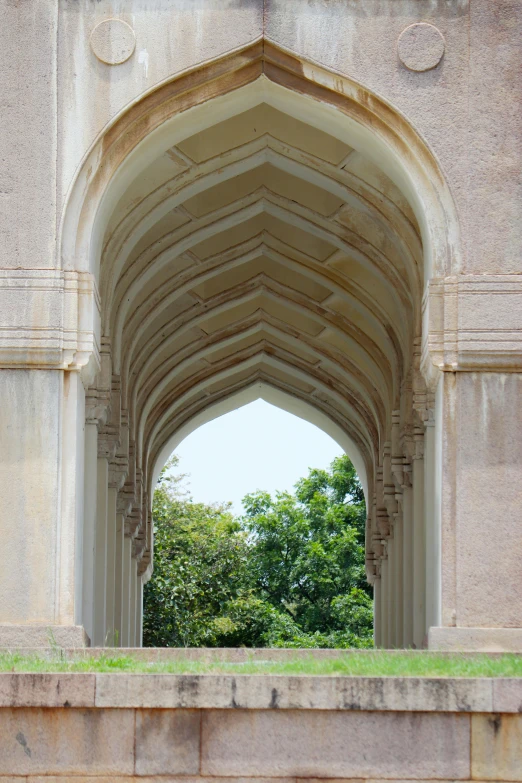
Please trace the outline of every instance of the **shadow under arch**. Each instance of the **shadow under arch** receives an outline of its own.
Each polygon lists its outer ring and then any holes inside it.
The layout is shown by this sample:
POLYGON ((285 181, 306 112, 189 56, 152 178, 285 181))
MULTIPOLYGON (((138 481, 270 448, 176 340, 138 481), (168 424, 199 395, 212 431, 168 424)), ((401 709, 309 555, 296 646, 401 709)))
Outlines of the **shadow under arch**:
POLYGON ((350 458, 358 475, 366 501, 368 494, 368 482, 365 462, 358 447, 345 431, 325 414, 312 405, 285 392, 267 383, 255 382, 247 387, 207 407, 174 433, 163 446, 156 457, 151 478, 151 487, 154 488, 163 466, 182 441, 201 426, 259 399, 263 400, 316 426, 332 438, 350 458))

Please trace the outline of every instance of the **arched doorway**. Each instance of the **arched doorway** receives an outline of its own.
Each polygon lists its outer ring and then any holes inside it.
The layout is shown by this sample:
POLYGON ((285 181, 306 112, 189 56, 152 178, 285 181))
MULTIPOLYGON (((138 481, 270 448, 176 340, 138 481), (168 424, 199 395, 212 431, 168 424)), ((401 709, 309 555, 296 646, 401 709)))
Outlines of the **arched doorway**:
POLYGON ((383 646, 421 645, 428 627, 438 624, 440 554, 435 463, 438 435, 427 412, 436 406, 437 373, 421 351, 423 290, 430 275, 450 272, 459 241, 452 201, 433 157, 401 116, 364 88, 262 42, 163 85, 124 113, 90 151, 71 194, 63 227, 62 260, 96 276, 100 298, 100 370, 88 393, 82 616, 96 645, 117 636, 122 644, 139 644, 140 590, 152 567, 153 549, 150 508, 155 477, 175 439, 212 410, 259 385, 308 408, 343 434, 365 484, 369 511, 366 540, 368 578, 376 585, 376 643, 383 646))

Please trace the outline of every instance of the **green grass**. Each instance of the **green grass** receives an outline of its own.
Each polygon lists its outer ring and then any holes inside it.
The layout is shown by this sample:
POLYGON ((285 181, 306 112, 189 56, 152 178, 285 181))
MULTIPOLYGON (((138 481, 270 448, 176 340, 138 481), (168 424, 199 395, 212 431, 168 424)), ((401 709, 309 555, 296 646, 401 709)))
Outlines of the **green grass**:
POLYGON ((288 659, 281 661, 265 661, 251 658, 239 663, 180 660, 162 661, 146 661, 127 655, 103 654, 99 657, 78 656, 72 659, 62 659, 58 650, 49 657, 25 656, 15 653, 0 653, 0 672, 111 672, 189 674, 251 674, 357 676, 470 677, 522 677, 522 655, 508 654, 490 656, 483 654, 458 654, 444 655, 426 652, 416 653, 409 652, 395 653, 380 651, 362 653, 342 652, 335 658, 326 659, 314 658, 313 654, 298 658, 289 651, 288 659))

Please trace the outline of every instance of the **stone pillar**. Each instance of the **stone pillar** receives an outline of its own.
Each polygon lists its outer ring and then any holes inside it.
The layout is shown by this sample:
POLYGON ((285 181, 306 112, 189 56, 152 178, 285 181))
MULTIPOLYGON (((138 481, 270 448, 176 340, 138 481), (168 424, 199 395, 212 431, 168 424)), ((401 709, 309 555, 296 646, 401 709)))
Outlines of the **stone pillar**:
POLYGON ((137 578, 136 612, 136 613, 135 647, 142 647, 143 623, 143 582, 142 578, 139 574, 137 578))
MULTIPOLYGON (((413 640, 413 607, 414 603, 413 598, 413 491, 411 485, 405 485, 403 489, 403 569, 402 578, 403 582, 402 586, 403 594, 403 647, 407 648, 412 646, 413 640)), ((404 475, 408 476, 411 474, 407 473, 404 475)))
POLYGON ((105 646, 115 646, 115 614, 116 586, 116 530, 117 522, 116 517, 117 489, 109 485, 108 494, 107 521, 107 564, 106 587, 106 635, 105 646))
POLYGON ((380 575, 376 575, 373 585, 374 601, 374 645, 377 649, 382 646, 381 617, 381 579, 380 575))
POLYGON ((0 369, 0 431, 2 435, 2 447, 0 451, 0 531, 2 538, 0 561, 0 646, 37 646, 49 644, 49 627, 59 644, 75 645, 84 643, 84 633, 80 626, 82 607, 81 584, 81 558, 83 546, 83 511, 84 391, 79 374, 55 370, 0 369), (26 633, 21 626, 31 626, 26 633))
POLYGON ((384 555, 381 564, 381 627, 382 641, 381 646, 386 649, 390 646, 388 631, 389 610, 388 569, 388 564, 387 555, 384 555))
POLYGON ((416 452, 413 457, 412 468, 413 498, 413 644, 417 649, 421 649, 426 631, 425 616, 425 552, 424 529, 424 461, 422 451, 423 440, 422 431, 416 431, 416 452))
POLYGON ((394 574, 394 584, 395 606, 394 618, 395 622, 395 645, 398 649, 403 646, 403 527, 402 514, 398 514, 394 526, 394 555, 395 559, 394 574))
POLYGON ((82 645, 86 642, 82 624, 83 604, 83 574, 84 412, 85 398, 82 379, 88 384, 92 373, 85 371, 93 353, 93 316, 95 309, 91 275, 62 269, 56 247, 62 205, 57 205, 58 116, 57 79, 58 3, 36 0, 20 3, 3 1, 1 9, 0 40, 0 69, 3 75, 0 138, 2 169, 0 281, 0 532, 2 543, 0 558, 0 646, 48 646, 51 638, 62 646, 82 645))
POLYGON ((393 648, 396 646, 395 633, 395 603, 396 599, 395 592, 395 569, 396 565, 395 558, 395 542, 393 538, 393 530, 387 542, 388 561, 387 574, 387 593, 388 597, 387 604, 388 605, 387 612, 388 616, 387 629, 387 634, 388 638, 387 643, 388 647, 393 648))
POLYGON ((94 600, 95 578, 96 517, 97 497, 97 468, 98 432, 96 422, 87 421, 85 428, 84 495, 83 548, 83 593, 82 597, 83 609, 83 623, 85 630, 92 642, 94 638, 94 600))
POLYGON ((59 614, 68 622, 78 626, 82 622, 83 544, 84 482, 85 435, 85 390, 79 372, 65 371, 63 375, 63 391, 60 432, 62 445, 60 457, 61 468, 60 507, 60 524, 58 544, 60 581, 59 598, 59 614))
MULTIPOLYGON (((440 506, 440 488, 439 484, 440 470, 440 435, 442 414, 439 403, 438 410, 430 411, 425 427, 424 448, 424 515, 426 556, 425 560, 426 566, 425 570, 426 586, 425 591, 426 633, 431 626, 440 626, 440 580, 441 558, 440 506)), ((441 395, 437 393, 437 399, 440 403, 441 395)))
POLYGON ((137 600, 137 561, 132 557, 130 565, 130 591, 129 626, 129 646, 134 647, 136 646, 136 624, 137 606, 136 608, 137 600))
POLYGON ((123 605, 124 585, 123 581, 124 577, 124 550, 125 528, 125 518, 123 513, 118 512, 116 516, 116 539, 115 562, 115 645, 120 647, 123 646, 123 605))
POLYGON ((122 636, 121 647, 127 647, 131 646, 130 635, 130 624, 131 581, 132 545, 131 539, 125 535, 123 543, 124 544, 123 555, 123 573, 122 596, 122 636))
POLYGON ((431 627, 428 646, 437 649, 522 650, 522 526, 521 522, 522 490, 522 374, 493 372, 444 373, 444 395, 441 469, 444 498, 442 522, 442 627, 431 627))
POLYGON ((97 460, 97 498, 96 523, 95 583, 94 594, 95 598, 94 617, 94 637, 93 642, 94 646, 105 646, 106 638, 106 596, 107 574, 107 526, 108 504, 108 460, 103 457, 97 460))

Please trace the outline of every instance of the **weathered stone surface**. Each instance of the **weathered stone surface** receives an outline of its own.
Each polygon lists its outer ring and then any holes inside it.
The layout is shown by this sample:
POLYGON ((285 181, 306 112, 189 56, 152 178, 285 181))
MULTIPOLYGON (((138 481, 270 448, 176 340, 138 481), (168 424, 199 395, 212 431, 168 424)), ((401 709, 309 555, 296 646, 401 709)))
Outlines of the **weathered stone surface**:
POLYGON ((96 707, 137 707, 220 709, 292 709, 422 711, 457 712, 486 712, 492 710, 492 681, 487 679, 381 678, 314 676, 294 677, 279 675, 186 675, 150 674, 96 674, 96 707))
POLYGON ((522 781, 522 715, 498 715, 472 715, 471 754, 471 766, 473 779, 501 781, 522 781))
POLYGON ((430 649, 448 652, 457 652, 467 651, 495 653, 503 652, 522 653, 522 628, 478 628, 432 627, 429 631, 429 645, 430 649))
MULTIPOLYGON (((230 778, 158 776, 121 777, 117 776, 106 777, 102 776, 91 777, 75 776, 71 777, 67 776, 27 776, 5 777, 0 775, 0 783, 132 783, 133 781, 141 783, 267 783, 275 778, 230 778)), ((281 783, 413 783, 410 781, 393 779, 359 778, 338 778, 334 779, 316 778, 276 778, 281 783)), ((438 780, 437 783, 455 783, 454 781, 444 780, 438 780)), ((485 781, 473 780, 473 783, 485 783, 485 781)), ((432 783, 428 779, 418 783, 432 783)))
MULTIPOLYGON (((31 775, 27 778, 5 778, 0 775, 0 783, 22 783, 22 781, 29 783, 131 783, 131 781, 139 781, 139 783, 270 783, 273 779, 252 777, 244 778, 238 777, 230 778, 224 777, 216 778, 167 775, 155 776, 136 776, 128 777, 112 776, 108 777, 100 776, 93 777, 76 776, 72 777, 64 776, 55 777, 51 776, 40 777, 31 775)), ((296 783, 295 778, 280 778, 277 783, 296 783)), ((349 783, 358 783, 353 780, 349 783)))
POLYGON ((138 710, 136 714, 135 769, 137 775, 194 775, 199 772, 200 760, 200 728, 201 714, 194 710, 138 710))
POLYGON ((95 674, 69 673, 0 673, 0 707, 90 707, 94 707, 95 679, 95 674))
POLYGON ((431 626, 454 630, 447 648, 521 649, 520 635, 503 632, 522 628, 521 531, 522 332, 521 79, 522 5, 519 0, 332 2, 321 0, 198 0, 197 8, 183 0, 146 0, 63 2, 2 0, 0 71, 4 77, 0 135, 0 371, 1 410, 0 525, 4 556, 0 577, 0 623, 28 626, 6 647, 42 646, 33 636, 35 625, 85 626, 98 646, 118 637, 127 645, 141 643, 141 589, 151 573, 153 549, 150 502, 159 470, 183 434, 258 395, 323 427, 353 459, 368 499, 367 574, 375 586, 376 643, 381 647, 422 646, 431 626), (114 545, 115 505, 119 510, 121 590, 114 590, 114 545), (99 455, 106 461, 98 494, 93 484, 99 455), (481 640, 462 629, 488 629, 481 640), (496 493, 482 491, 486 475, 496 493))
POLYGON ((39 624, 30 625, 10 624, 0 624, 0 648, 17 650, 23 647, 29 650, 52 650, 56 646, 63 648, 80 648, 86 646, 89 641, 82 626, 63 626, 39 624))
POLYGON ((497 713, 522 713, 522 678, 498 678, 493 681, 493 711, 497 713))
POLYGON ((273 777, 294 775, 304 777, 367 777, 468 779, 470 775, 469 751, 470 733, 469 716, 463 715, 380 713, 356 713, 279 711, 211 711, 203 713, 201 771, 203 775, 262 775, 273 777))
POLYGON ((58 775, 62 774, 79 775, 87 773, 91 775, 134 774, 134 710, 120 710, 104 711, 92 709, 46 709, 32 708, 6 709, 0 709, 0 771, 8 775, 58 775))

